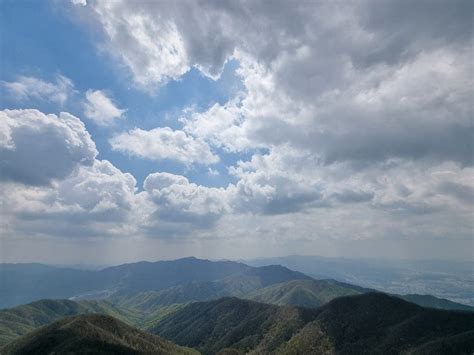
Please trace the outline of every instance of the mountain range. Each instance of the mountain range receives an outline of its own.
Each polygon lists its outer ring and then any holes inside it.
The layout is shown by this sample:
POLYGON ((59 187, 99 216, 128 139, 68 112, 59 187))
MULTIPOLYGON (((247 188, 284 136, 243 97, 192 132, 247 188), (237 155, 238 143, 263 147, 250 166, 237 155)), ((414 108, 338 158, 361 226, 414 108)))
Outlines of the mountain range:
MULTIPOLYGON (((33 349, 38 338, 46 336, 57 339, 58 329, 73 327, 69 324, 80 324, 88 328, 95 325, 86 315, 105 315, 138 331, 157 334, 180 345, 195 348, 205 354, 246 352, 253 353, 306 353, 314 348, 320 353, 349 353, 351 348, 380 348, 379 354, 395 346, 392 337, 400 333, 398 350, 403 351, 430 348, 442 350, 445 343, 451 349, 462 351, 472 344, 474 308, 428 295, 388 295, 366 288, 330 279, 316 280, 304 274, 279 265, 253 267, 239 262, 202 260, 194 258, 186 258, 171 261, 133 263, 94 271, 59 268, 38 264, 0 264, 0 299, 4 306, 19 303, 26 299, 34 302, 0 310, 0 345, 19 344, 10 349, 21 349, 33 339, 33 349), (38 328, 53 322, 60 322, 45 333, 37 333, 38 328), (66 316, 89 320, 85 322, 60 323, 66 316), (350 331, 359 337, 355 342, 339 335, 350 331), (368 326, 363 332, 356 329, 359 320, 368 326), (430 308, 450 309, 454 311, 441 311, 430 308), (338 319, 335 326, 329 319, 338 319), (427 333, 419 332, 417 327, 421 327, 427 333)), ((65 350, 71 338, 79 335, 73 332, 65 338, 65 350)), ((117 345, 111 337, 110 344, 117 345)), ((144 351, 139 347, 133 351, 144 351)))
POLYGON ((262 266, 272 264, 278 264, 303 273, 317 279, 332 279, 373 289, 394 294, 427 294, 467 305, 474 306, 474 296, 473 261, 423 260, 398 260, 367 258, 328 257, 316 256, 294 255, 281 257, 264 258, 249 260, 242 260, 245 264, 253 266, 262 266))
MULTIPOLYGON (((209 300, 225 296, 234 296, 259 300, 258 291, 271 293, 275 291, 261 289, 288 281, 303 280, 315 280, 306 274, 278 265, 270 265, 254 267, 238 262, 226 261, 210 261, 190 257, 171 261, 141 262, 111 267, 100 270, 81 270, 66 268, 60 268, 39 264, 0 264, 0 308, 5 308, 47 298, 58 299, 68 298, 73 300, 114 298, 118 300, 143 293, 147 293, 147 297, 160 298, 160 303, 181 303, 189 301, 209 300)), ((373 290, 333 280, 316 280, 320 283, 318 287, 308 282, 309 293, 313 292, 315 287, 334 290, 334 297, 373 290)), ((427 295, 411 294, 408 300, 421 305, 439 308, 473 310, 474 308, 427 295)), ((321 296, 320 304, 328 301, 327 296, 321 296)), ((294 285, 301 291, 301 285, 294 285)), ((303 302, 294 305, 305 305, 303 302)), ((269 301, 260 297, 261 301, 269 301)))
POLYGON ((223 349, 234 349, 238 352, 252 354, 316 354, 329 353, 350 354, 373 353, 382 354, 413 353, 451 354, 463 353, 467 354, 474 349, 474 313, 438 310, 421 307, 398 298, 380 293, 368 293, 360 295, 337 298, 317 309, 286 306, 277 306, 233 298, 224 298, 213 301, 193 303, 166 317, 151 331, 177 343, 198 349, 204 354, 214 354, 223 349))

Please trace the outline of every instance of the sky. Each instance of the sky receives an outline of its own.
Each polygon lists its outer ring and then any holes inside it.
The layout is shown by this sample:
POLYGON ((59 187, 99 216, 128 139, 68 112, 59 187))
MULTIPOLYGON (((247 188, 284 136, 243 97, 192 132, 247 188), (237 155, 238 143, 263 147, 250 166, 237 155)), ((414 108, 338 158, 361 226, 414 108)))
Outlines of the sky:
POLYGON ((414 1, 225 1, 25 0, 0 0, 0 262, 94 263, 105 264, 195 256, 236 259, 296 254, 353 257, 472 260, 474 249, 473 6, 471 1, 418 0, 414 1))

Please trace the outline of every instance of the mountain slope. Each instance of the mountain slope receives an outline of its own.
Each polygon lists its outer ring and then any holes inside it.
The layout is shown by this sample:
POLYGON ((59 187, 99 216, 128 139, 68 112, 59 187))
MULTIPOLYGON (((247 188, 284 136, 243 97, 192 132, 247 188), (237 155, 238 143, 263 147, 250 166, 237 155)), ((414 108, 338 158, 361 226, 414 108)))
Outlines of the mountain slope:
POLYGON ((311 280, 309 277, 301 273, 290 270, 284 267, 275 265, 273 266, 254 268, 249 268, 218 280, 212 281, 196 282, 196 281, 168 288, 163 290, 142 292, 132 294, 127 292, 123 292, 109 298, 111 301, 120 306, 130 308, 135 308, 147 312, 152 311, 156 306, 177 304, 195 301, 202 301, 216 299, 228 296, 232 296, 245 297, 249 293, 267 286, 291 280, 311 280))
POLYGON ((274 350, 311 319, 315 312, 314 310, 289 307, 281 307, 243 300, 236 298, 224 298, 214 301, 193 303, 163 319, 156 327, 149 331, 182 344, 196 348, 206 354, 213 354, 225 348, 236 348, 245 352, 252 350, 260 345, 268 351, 274 350))
POLYGON ((269 286, 254 292, 247 296, 246 298, 259 302, 268 303, 279 305, 289 305, 305 307, 318 307, 328 302, 337 297, 360 294, 361 292, 355 289, 351 288, 330 280, 314 280, 294 280, 269 286))
POLYGON ((251 266, 260 266, 278 264, 303 273, 317 279, 334 279, 392 294, 428 294, 469 305, 474 307, 474 282, 472 278, 473 261, 421 260, 399 260, 363 258, 349 258, 293 255, 289 256, 242 261, 251 266))
MULTIPOLYGON (((237 269, 238 272, 217 281, 194 282, 157 291, 152 291, 130 294, 127 288, 118 295, 110 298, 110 302, 104 300, 94 301, 43 300, 9 309, 0 310, 0 345, 5 343, 40 326, 47 324, 64 316, 91 313, 101 313, 111 315, 128 323, 146 330, 151 327, 167 315, 183 307, 187 303, 193 301, 209 300, 231 295, 241 295, 244 291, 262 287, 271 283, 294 278, 309 279, 306 275, 301 274, 280 266, 257 268, 244 267, 240 264, 221 262, 216 263, 194 259, 182 259, 177 261, 159 263, 161 271, 180 264, 182 273, 176 271, 170 274, 182 274, 181 280, 193 277, 200 279, 224 275, 237 269), (213 276, 193 276, 197 270, 215 270, 209 273, 213 276), (194 265, 196 270, 189 271, 190 266, 194 265), (222 266, 225 270, 216 270, 222 266)), ((158 274, 155 283, 165 278, 158 274)), ((126 273, 128 269, 124 266, 121 270, 126 273)), ((130 279, 136 280, 136 275, 130 279)), ((146 275, 142 280, 148 279, 146 275)), ((157 269, 154 265, 151 269, 157 269)), ((150 264, 144 267, 149 268, 150 264)))
POLYGON ((281 354, 336 353, 384 353, 388 354, 423 349, 430 349, 431 353, 461 353, 474 348, 474 314, 467 312, 448 311, 424 308, 397 298, 379 293, 369 293, 360 295, 337 298, 317 310, 288 306, 284 307, 231 298, 225 298, 216 301, 193 303, 164 318, 150 331, 161 335, 181 345, 192 346, 206 354, 214 354, 225 348, 233 348, 240 351, 258 354, 272 352, 281 354))
POLYGON ((192 282, 214 281, 252 268, 241 263, 226 261, 213 262, 208 260, 202 260, 191 257, 171 261, 141 262, 111 267, 96 271, 81 270, 51 267, 39 264, 0 264, 0 309, 26 303, 41 299, 54 298, 96 299, 106 297, 117 292, 126 292, 133 293, 154 290, 159 290, 192 282))
POLYGON ((103 315, 81 315, 79 316, 67 317, 25 335, 0 349, 2 354, 31 354, 72 353, 117 354, 199 354, 196 351, 178 346, 159 337, 139 331, 112 317, 103 315))
POLYGON ((152 290, 160 290, 179 285, 186 284, 192 282, 200 282, 211 281, 221 279, 227 276, 241 272, 252 268, 244 264, 228 261, 213 261, 198 259, 194 257, 190 257, 170 261, 142 262, 128 264, 112 267, 99 271, 101 279, 114 280, 118 289, 127 292, 138 292, 152 290))
POLYGON ((103 284, 96 278, 96 273, 92 271, 79 270, 64 268, 60 268, 39 264, 0 264, 0 308, 4 308, 26 303, 41 299, 50 298, 67 298, 79 293, 82 293, 90 290, 103 288, 103 284))
POLYGON ((410 295, 403 295, 399 297, 405 300, 419 305, 425 307, 440 309, 450 310, 454 310, 467 311, 474 312, 474 307, 469 306, 458 303, 444 299, 428 295, 408 294, 410 295))
POLYGON ((453 354, 470 353, 474 348, 474 314, 467 312, 463 312, 429 309, 412 304, 397 298, 380 293, 369 293, 363 295, 337 298, 319 309, 319 313, 316 319, 308 324, 283 347, 279 349, 282 354, 296 354, 313 349, 317 352, 322 350, 319 345, 324 342, 331 344, 332 352, 346 354, 355 353, 400 353, 430 349, 430 353, 443 354, 453 354))
MULTIPOLYGON (((374 292, 374 290, 372 290, 332 280, 294 280, 269 286, 255 291, 242 297, 259 302, 281 305, 290 305, 306 307, 319 307, 338 297, 374 292)), ((458 310, 474 312, 474 307, 464 305, 429 295, 392 295, 424 307, 451 310, 458 310)))
MULTIPOLYGON (((325 290, 315 290, 309 281, 306 287, 288 284, 279 290, 275 288, 263 291, 262 289, 276 284, 298 280, 311 280, 308 276, 279 265, 272 265, 260 267, 251 267, 237 262, 201 260, 194 258, 186 258, 171 261, 145 262, 126 264, 97 271, 92 271, 58 268, 37 264, 0 264, 0 308, 47 298, 69 298, 73 300, 98 299, 108 298, 120 307, 133 308, 151 315, 161 316, 170 310, 162 308, 194 301, 205 301, 227 296, 233 296, 278 304, 289 304, 315 307, 321 305, 335 297, 362 292, 368 292, 372 290, 331 280, 321 280, 317 282, 327 285, 325 290), (284 289, 288 294, 284 295, 284 289)), ((400 296, 421 305, 430 307, 468 310, 467 306, 429 296, 420 295, 400 296)))
POLYGON ((30 304, 19 306, 9 309, 0 310, 0 346, 5 344, 20 336, 32 331, 36 328, 67 316, 83 314, 101 313, 113 316, 128 323, 136 323, 138 319, 139 315, 124 308, 118 308, 109 302, 103 301, 85 301, 77 302, 66 300, 41 300, 30 304))

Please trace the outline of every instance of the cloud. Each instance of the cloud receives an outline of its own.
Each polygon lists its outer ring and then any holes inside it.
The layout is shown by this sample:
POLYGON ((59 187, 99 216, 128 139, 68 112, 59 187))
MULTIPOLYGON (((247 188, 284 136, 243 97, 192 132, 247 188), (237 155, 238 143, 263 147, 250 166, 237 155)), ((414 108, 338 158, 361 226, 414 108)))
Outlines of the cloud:
POLYGON ((114 2, 96 3, 93 9, 103 27, 105 36, 109 42, 106 46, 110 49, 111 54, 119 59, 130 69, 137 84, 143 87, 152 86, 170 79, 177 79, 190 69, 189 63, 184 46, 183 39, 172 21, 167 20, 167 8, 171 7, 169 3, 157 4, 149 3, 149 6, 156 8, 160 7, 161 16, 155 17, 152 12, 139 10, 140 14, 129 16, 128 12, 135 7, 127 2, 114 2))
POLYGON ((254 148, 259 145, 251 142, 246 133, 244 124, 245 120, 241 111, 239 99, 235 99, 223 105, 217 104, 212 105, 207 111, 199 112, 189 111, 186 116, 180 119, 183 124, 183 130, 189 134, 200 138, 208 142, 215 147, 222 148, 229 152, 239 152, 244 151, 250 148, 254 148))
POLYGON ((467 1, 459 1, 454 4, 437 1, 427 9, 418 4, 412 7, 387 2, 375 7, 372 1, 348 4, 308 3, 289 4, 285 2, 259 4, 243 2, 230 5, 208 1, 177 4, 170 2, 130 4, 123 0, 112 3, 96 3, 92 10, 108 35, 105 43, 122 56, 139 84, 158 84, 167 78, 177 79, 193 66, 213 77, 218 76, 224 63, 232 58, 240 62, 239 74, 245 86, 245 93, 222 105, 217 104, 203 112, 196 112, 183 120, 186 132, 232 152, 284 144, 312 151, 328 164, 340 161, 354 161, 356 166, 397 157, 411 159, 454 160, 466 165, 472 164, 472 132, 469 104, 472 93, 469 37, 464 34, 470 26, 470 19, 459 9, 471 7, 467 1), (164 41, 175 47, 172 51, 161 42, 169 31, 176 40, 164 41), (404 28, 397 31, 399 18, 403 18, 404 28), (149 74, 156 69, 160 75, 149 74), (300 18, 296 24, 291 18, 300 18))
POLYGON ((177 78, 194 65, 210 76, 218 76, 223 65, 237 50, 250 54, 260 62, 269 64, 290 84, 292 79, 295 85, 288 85, 289 89, 296 88, 300 95, 305 88, 311 96, 317 87, 331 86, 345 76, 345 72, 331 70, 350 60, 358 67, 365 67, 381 64, 394 64, 408 59, 422 50, 429 50, 449 44, 469 41, 470 20, 469 11, 472 7, 469 1, 462 0, 449 4, 438 0, 425 7, 423 2, 406 5, 387 1, 376 7, 373 1, 346 4, 312 3, 290 4, 284 1, 265 3, 240 2, 231 4, 223 4, 212 1, 191 1, 183 4, 167 1, 132 4, 126 1, 100 2, 93 4, 91 11, 104 29, 106 45, 112 52, 119 53, 120 58, 130 69, 139 83, 159 82, 166 78, 177 78), (439 23, 452 25, 441 27, 439 23), (293 67, 289 62, 300 64, 293 67), (296 24, 294 18, 301 19, 296 24))
POLYGON ((395 69, 384 67, 366 77, 359 73, 354 81, 337 90, 316 97, 312 103, 293 100, 276 84, 274 74, 270 74, 258 66, 241 62, 241 72, 247 92, 244 97, 221 106, 217 104, 205 111, 193 114, 184 120, 184 129, 189 133, 206 140, 211 144, 232 151, 244 151, 261 147, 288 145, 296 149, 313 152, 325 164, 347 161, 358 167, 395 158, 440 161, 456 161, 464 165, 473 165, 473 141, 474 133, 470 120, 469 98, 473 95, 468 80, 471 71, 467 51, 453 52, 446 50, 440 50, 429 53, 422 53, 410 62, 395 69))
MULTIPOLYGON (((270 230, 283 230, 282 235, 291 240, 293 234, 301 234, 310 240, 318 237, 310 233, 330 238, 368 239, 397 234, 407 237, 429 235, 467 235, 469 223, 466 206, 451 189, 446 189, 433 173, 440 170, 450 171, 452 180, 465 178, 471 170, 474 132, 471 125, 472 69, 470 58, 469 18, 461 9, 473 8, 464 0, 454 4, 436 0, 431 6, 365 2, 337 4, 319 2, 225 3, 190 1, 184 6, 170 2, 133 4, 117 2, 112 5, 97 4, 93 9, 106 34, 105 44, 109 50, 118 52, 138 85, 149 87, 177 78, 194 66, 212 78, 217 77, 226 60, 233 59, 240 63, 236 73, 242 80, 244 89, 226 103, 216 103, 202 111, 188 110, 180 120, 187 135, 206 143, 211 147, 241 156, 243 160, 228 169, 237 182, 228 186, 226 196, 231 212, 222 216, 223 220, 251 221, 253 216, 270 230), (163 49, 165 64, 157 57, 162 39, 151 40, 161 26, 169 26, 179 45, 171 58, 167 56, 167 48, 163 49), (150 73, 156 63, 160 74, 144 76, 150 73)), ((253 225, 245 233, 265 234, 253 225)))
POLYGON ((46 115, 37 110, 5 110, 0 112, 0 152, 1 156, 0 197, 2 212, 2 228, 6 236, 33 235, 63 237, 82 237, 125 236, 131 233, 138 235, 153 235, 161 238, 179 235, 186 236, 196 228, 201 229, 211 228, 222 215, 230 210, 227 198, 228 191, 224 189, 210 188, 189 182, 186 177, 164 173, 155 173, 148 176, 144 184, 145 191, 138 193, 135 179, 130 173, 124 173, 107 161, 95 159, 98 153, 94 143, 80 119, 68 113, 46 115))
POLYGON ((219 176, 220 174, 220 172, 218 170, 210 168, 208 168, 207 175, 211 177, 219 176))
POLYGON ((160 127, 148 131, 137 128, 127 132, 116 135, 109 140, 113 150, 118 151, 146 159, 159 161, 167 159, 172 160, 188 165, 196 163, 207 165, 217 163, 219 159, 218 155, 213 154, 209 147, 203 140, 194 138, 179 130, 173 130, 168 127, 160 127))
POLYGON ((372 200, 374 196, 374 192, 357 191, 347 190, 343 190, 343 191, 335 193, 331 196, 337 200, 337 201, 345 203, 354 203, 367 202, 372 200))
POLYGON ((87 0, 71 0, 71 2, 73 5, 80 6, 78 5, 83 6, 87 6, 87 0))
POLYGON ((258 154, 253 155, 250 161, 246 162, 241 161, 234 167, 230 169, 231 174, 239 178, 236 187, 233 204, 236 211, 242 213, 252 212, 258 214, 284 214, 297 212, 312 207, 327 205, 323 200, 321 187, 317 180, 309 178, 291 169, 285 164, 284 159, 300 159, 297 152, 290 152, 289 150, 284 153, 284 158, 275 151, 263 156, 258 154))
POLYGON ((0 112, 0 154, 1 158, 0 175, 1 228, 5 238, 27 236, 84 237, 122 236, 136 230, 141 218, 135 178, 131 174, 123 173, 109 162, 95 159, 98 153, 95 145, 81 120, 71 114, 63 112, 58 115, 51 114, 47 115, 37 110, 4 110, 0 112))
POLYGON ((154 204, 155 210, 151 215, 149 227, 152 233, 157 232, 175 233, 180 232, 182 236, 190 233, 196 228, 210 228, 225 213, 230 211, 228 200, 229 191, 222 188, 211 188, 190 183, 186 177, 167 173, 153 173, 148 176, 143 184, 148 197, 154 204), (172 230, 169 225, 173 226, 172 230))
POLYGON ((1 158, 0 179, 14 181, 32 185, 49 185, 53 180, 65 178, 77 167, 81 165, 91 165, 98 153, 96 147, 84 125, 78 118, 68 113, 62 112, 57 116, 53 114, 46 115, 36 110, 4 110, 0 112, 0 152, 1 158))
POLYGON ((5 224, 5 234, 24 235, 51 236, 65 238, 81 238, 114 236, 122 236, 136 229, 135 222, 139 221, 140 216, 134 216, 136 197, 136 182, 132 175, 121 172, 107 161, 96 161, 90 166, 81 166, 65 179, 57 181, 54 186, 35 187, 17 184, 11 182, 3 183, 1 187, 5 189, 1 199, 10 203, 1 210, 5 224))
MULTIPOLYGON (((326 240, 366 240, 398 235, 408 238, 421 238, 428 235, 437 238, 444 238, 455 230, 457 238, 465 238, 471 234, 471 205, 458 197, 472 190, 472 168, 462 168, 454 163, 444 163, 433 167, 427 162, 422 164, 402 161, 390 164, 379 164, 354 172, 347 168, 346 163, 337 163, 329 167, 318 164, 314 156, 286 147, 278 147, 265 154, 256 154, 248 161, 239 162, 230 171, 239 181, 224 188, 205 187, 189 181, 186 177, 162 172, 150 174, 144 182, 144 191, 138 193, 134 176, 122 172, 108 162, 95 159, 89 164, 78 164, 71 173, 62 178, 57 177, 48 185, 27 185, 9 180, 2 182, 0 198, 2 202, 2 229, 6 236, 52 236, 66 238, 88 238, 144 236, 163 240, 181 238, 193 240, 197 238, 214 239, 223 234, 234 243, 244 243, 251 236, 254 244, 258 239, 271 243, 326 240)), ((10 133, 2 135, 2 145, 10 148, 19 143, 10 133)), ((61 117, 49 116, 33 111, 43 119, 42 115, 55 121, 61 117)))
POLYGON ((58 75, 56 77, 55 82, 50 82, 31 76, 21 76, 17 77, 16 81, 9 82, 5 81, 0 82, 2 85, 13 98, 19 101, 23 101, 31 99, 35 100, 48 101, 62 105, 63 105, 74 92, 74 86, 71 80, 64 76, 58 75))
POLYGON ((450 195, 454 197, 461 202, 467 204, 465 205, 472 206, 474 203, 474 186, 450 181, 442 181, 437 187, 438 194, 439 193, 450 195))
POLYGON ((84 111, 85 115, 95 123, 102 126, 108 126, 114 124, 116 120, 122 118, 126 110, 118 108, 114 102, 103 91, 97 90, 88 90, 85 95, 86 97, 84 104, 84 111))
MULTIPOLYGON (((46 116, 38 112, 36 121, 18 126, 25 118, 0 120, 1 156, 8 158, 3 183, 27 190, 5 200, 23 200, 11 215, 28 228, 42 219, 47 234, 46 224, 64 212, 64 221, 83 221, 88 230, 76 229, 75 234, 94 235, 101 226, 115 236, 129 232, 162 238, 173 236, 214 240, 225 238, 233 243, 269 245, 300 242, 310 246, 321 241, 362 240, 383 240, 426 241, 432 239, 465 240, 469 247, 472 239, 472 192, 473 160, 471 19, 472 1, 399 3, 391 1, 329 2, 244 2, 188 1, 133 2, 119 1, 91 2, 81 10, 92 14, 104 34, 100 47, 107 50, 126 70, 137 86, 151 92, 169 81, 178 80, 193 67, 215 80, 228 60, 236 61, 243 89, 227 102, 215 102, 205 109, 186 110, 177 125, 182 124, 180 130, 164 127, 147 130, 137 128, 110 138, 111 149, 153 161, 173 160, 186 165, 209 165, 237 158, 241 161, 207 170, 224 172, 226 167, 234 181, 225 188, 204 187, 183 176, 159 172, 148 175, 142 192, 136 192, 132 178, 119 171, 105 173, 107 163, 97 161, 95 149, 86 138, 84 127, 58 129, 52 122, 74 122, 67 116, 46 116), (57 169, 42 159, 52 152, 57 169), (40 209, 54 211, 50 216, 41 217, 40 209), (27 148, 24 138, 38 143, 27 148), (92 195, 81 196, 82 187, 92 195), (38 209, 24 207, 38 202, 38 209), (21 170, 14 162, 23 161, 21 170)), ((95 107, 90 110, 103 123, 111 123, 124 113, 112 102, 104 112, 95 107)), ((17 89, 17 97, 31 98, 26 89, 17 89)))

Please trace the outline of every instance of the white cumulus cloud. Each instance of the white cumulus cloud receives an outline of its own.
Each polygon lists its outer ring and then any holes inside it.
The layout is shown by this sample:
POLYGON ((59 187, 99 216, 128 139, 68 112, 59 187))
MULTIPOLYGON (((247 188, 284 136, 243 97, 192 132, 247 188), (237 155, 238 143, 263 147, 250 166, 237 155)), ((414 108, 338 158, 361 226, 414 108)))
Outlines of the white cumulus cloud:
POLYGON ((146 131, 138 128, 119 134, 109 139, 113 150, 119 151, 146 159, 159 161, 160 160, 168 159, 177 161, 186 165, 197 163, 205 165, 213 164, 219 162, 219 157, 213 153, 207 143, 200 139, 195 138, 179 130, 173 130, 168 127, 161 127, 146 131))
POLYGON ((126 110, 118 108, 117 106, 110 97, 108 97, 106 93, 100 90, 88 90, 85 94, 84 111, 85 115, 90 119, 97 124, 102 126, 106 126, 114 124, 116 120, 122 118, 126 110))

